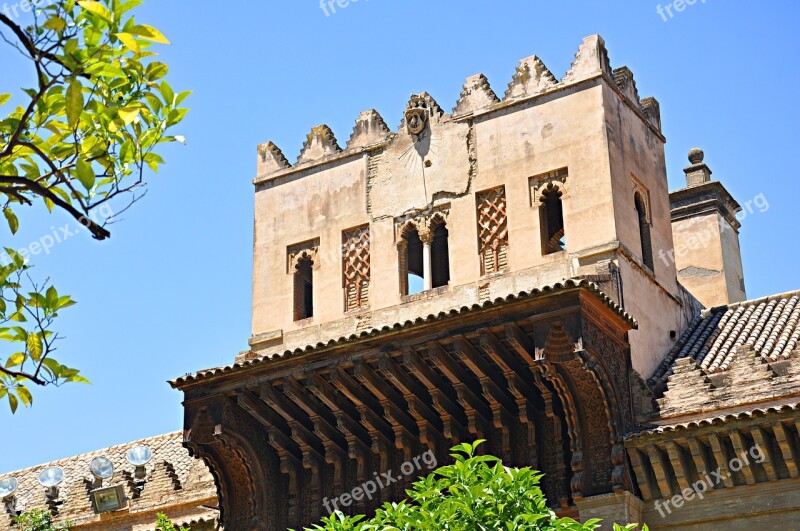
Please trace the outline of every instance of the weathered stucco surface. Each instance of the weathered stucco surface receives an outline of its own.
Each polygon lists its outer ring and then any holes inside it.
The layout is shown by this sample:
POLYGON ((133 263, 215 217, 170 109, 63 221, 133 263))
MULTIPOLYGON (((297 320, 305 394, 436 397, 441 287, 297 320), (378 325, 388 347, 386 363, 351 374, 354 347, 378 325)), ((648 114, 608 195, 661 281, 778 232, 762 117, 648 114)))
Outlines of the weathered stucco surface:
POLYGON ((248 356, 280 352, 462 306, 576 276, 598 277, 638 320, 641 328, 631 334, 634 368, 646 378, 685 327, 690 310, 682 301, 674 262, 655 261, 653 272, 643 264, 634 194, 646 196, 653 252, 673 248, 668 191, 658 103, 651 99, 640 101, 629 69, 611 70, 603 40, 596 36, 585 38, 571 70, 559 83, 536 56, 522 59, 501 101, 481 74, 470 77, 452 114, 445 113, 428 93, 412 96, 405 116, 418 112, 426 119, 422 134, 413 133, 406 120, 392 133, 374 110, 361 113, 348 145, 342 150, 328 127, 314 127, 296 165, 291 166, 273 143, 260 145, 256 203, 252 352, 248 356), (447 221, 451 279, 447 286, 411 297, 402 295, 400 237, 401 224, 438 213, 447 221), (506 190, 507 270, 489 275, 481 274, 475 194, 501 186, 506 190), (341 247, 343 231, 368 224, 370 233, 369 306, 348 314, 344 306, 341 247), (286 260, 289 247, 318 239, 313 269, 313 317, 295 321, 292 265, 286 260), (546 183, 553 182, 561 193, 566 250, 548 254, 543 252, 539 194, 546 183), (658 301, 658 315, 645 311, 658 301))

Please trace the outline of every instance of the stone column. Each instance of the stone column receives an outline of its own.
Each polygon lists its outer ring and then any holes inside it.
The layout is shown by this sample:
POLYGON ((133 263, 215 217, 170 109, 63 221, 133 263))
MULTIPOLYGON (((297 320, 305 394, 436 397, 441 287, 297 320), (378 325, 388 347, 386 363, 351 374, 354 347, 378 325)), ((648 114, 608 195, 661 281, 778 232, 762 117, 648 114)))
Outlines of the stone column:
POLYGON ((431 245, 433 237, 432 231, 426 230, 419 232, 419 236, 423 244, 423 266, 424 288, 425 291, 432 289, 432 277, 431 254, 431 245))

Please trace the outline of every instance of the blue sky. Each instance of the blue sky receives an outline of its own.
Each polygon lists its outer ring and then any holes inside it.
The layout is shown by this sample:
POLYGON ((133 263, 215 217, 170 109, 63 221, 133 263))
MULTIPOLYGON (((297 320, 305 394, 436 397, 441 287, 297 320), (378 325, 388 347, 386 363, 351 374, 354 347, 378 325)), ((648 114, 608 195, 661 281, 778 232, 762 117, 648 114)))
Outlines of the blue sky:
MULTIPOLYGON (((741 237, 748 294, 751 298, 800 288, 798 280, 796 128, 800 115, 796 92, 800 79, 795 47, 800 4, 790 1, 699 0, 665 21, 657 12, 657 1, 629 0, 608 2, 361 0, 326 16, 317 0, 213 2, 204 0, 148 0, 137 18, 162 30, 174 44, 162 50, 174 88, 195 90, 188 103, 192 111, 181 128, 189 145, 170 147, 162 173, 151 176, 149 194, 114 226, 112 240, 98 244, 84 233, 68 239, 35 261, 37 275, 50 275, 61 290, 71 294, 80 304, 63 313, 60 329, 67 338, 59 348, 62 361, 81 368, 94 384, 36 391, 34 407, 11 417, 4 403, 0 410, 0 472, 13 470, 182 427, 181 397, 165 381, 190 371, 229 363, 247 345, 250 329, 253 186, 257 143, 272 139, 294 161, 311 126, 326 122, 344 144, 360 111, 374 107, 395 128, 411 92, 429 91, 445 109, 453 108, 465 77, 483 71, 499 94, 504 91, 520 58, 537 53, 559 79, 566 72, 583 37, 598 32, 605 38, 613 67, 627 65, 634 73, 640 94, 660 100, 671 189, 681 187, 687 151, 700 145, 714 173, 742 203, 763 194, 770 207, 763 212, 756 209, 744 219, 741 237)), ((1 244, 20 248, 71 221, 60 214, 47 215, 43 207, 22 216, 23 228, 14 239, 0 229, 1 244)), ((0 47, 0 93, 32 83, 32 73, 4 47, 0 47)))

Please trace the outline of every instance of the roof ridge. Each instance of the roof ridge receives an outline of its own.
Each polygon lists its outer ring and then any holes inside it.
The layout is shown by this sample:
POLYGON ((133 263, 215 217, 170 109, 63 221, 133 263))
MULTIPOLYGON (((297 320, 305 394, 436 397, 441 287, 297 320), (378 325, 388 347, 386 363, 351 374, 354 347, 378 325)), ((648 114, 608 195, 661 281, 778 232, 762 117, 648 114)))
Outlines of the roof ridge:
POLYGON ((638 328, 638 322, 621 306, 602 290, 599 284, 581 277, 573 277, 550 284, 510 293, 481 302, 475 302, 469 305, 466 304, 426 315, 420 315, 415 318, 371 328, 336 338, 332 338, 292 349, 287 349, 282 352, 267 354, 242 361, 237 361, 232 364, 199 370, 169 381, 172 388, 179 388, 183 385, 210 377, 225 375, 233 371, 245 370, 250 367, 276 359, 310 352, 316 349, 331 348, 350 342, 373 337, 378 334, 395 331, 400 328, 423 324, 431 320, 456 316, 469 312, 506 304, 510 304, 525 298, 567 290, 586 289, 597 296, 603 303, 634 329, 638 328))
POLYGON ((130 448, 136 446, 158 439, 168 440, 174 437, 178 438, 182 441, 183 432, 179 430, 158 435, 151 436, 126 443, 121 443, 101 448, 75 455, 68 456, 56 459, 46 462, 15 470, 7 472, 0 472, 0 478, 15 476, 21 473, 41 468, 45 468, 51 466, 58 466, 59 463, 70 462, 86 457, 95 456, 100 453, 106 453, 126 447, 130 448))
POLYGON ((716 313, 725 309, 735 309, 744 306, 753 305, 776 300, 787 299, 796 296, 800 297, 800 289, 776 294, 769 295, 754 299, 751 299, 705 309, 703 312, 704 317, 712 313, 716 313))

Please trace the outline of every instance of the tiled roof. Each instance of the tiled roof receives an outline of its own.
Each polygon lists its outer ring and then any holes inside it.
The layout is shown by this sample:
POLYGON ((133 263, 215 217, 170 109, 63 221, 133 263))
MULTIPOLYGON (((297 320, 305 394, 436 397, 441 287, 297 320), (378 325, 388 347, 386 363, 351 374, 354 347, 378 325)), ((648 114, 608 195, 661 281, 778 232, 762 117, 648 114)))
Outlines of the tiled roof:
POLYGON ((635 329, 638 325, 634 318, 627 314, 622 307, 604 293, 597 284, 583 279, 571 279, 551 285, 524 291, 476 304, 418 318, 413 321, 397 322, 390 326, 369 329, 349 336, 331 340, 327 342, 286 351, 281 354, 261 357, 236 363, 231 365, 204 370, 178 378, 170 383, 176 389, 184 385, 211 377, 224 375, 268 362, 273 359, 302 354, 320 349, 336 347, 359 340, 370 338, 394 331, 413 328, 444 319, 457 317, 484 309, 500 306, 518 301, 580 288, 585 289, 597 296, 603 303, 627 322, 635 329))
MULTIPOLYGON (((57 521, 69 520, 78 526, 96 521, 98 517, 94 512, 89 494, 93 478, 88 465, 95 457, 102 456, 111 460, 115 469, 114 478, 103 486, 123 484, 126 495, 130 501, 126 512, 113 513, 118 518, 150 511, 170 513, 167 509, 171 506, 198 503, 196 514, 185 515, 185 520, 201 521, 208 518, 209 508, 198 507, 216 497, 216 489, 210 472, 202 461, 192 458, 182 444, 182 432, 176 432, 119 445, 5 474, 0 474, 0 479, 14 477, 19 482, 15 495, 17 511, 25 512, 35 508, 48 508, 44 488, 38 482, 39 475, 45 468, 57 466, 63 468, 64 480, 59 486, 57 521), (127 451, 137 445, 146 445, 153 451, 153 457, 146 467, 146 482, 140 496, 134 496, 132 480, 136 468, 125 459, 127 451)), ((10 515, 0 506, 0 529, 10 529, 10 515)))
POLYGON ((764 417, 773 413, 792 412, 800 409, 800 403, 796 402, 786 404, 761 407, 733 413, 715 416, 678 423, 660 426, 627 435, 625 440, 630 440, 656 434, 694 429, 709 426, 723 424, 732 421, 764 417))
POLYGON ((727 370, 740 347, 746 346, 768 363, 788 359, 800 344, 800 290, 755 300, 747 301, 707 310, 695 319, 663 361, 648 382, 653 388, 661 387, 674 370, 677 361, 689 357, 695 360, 696 364, 708 374, 719 373, 727 370))

